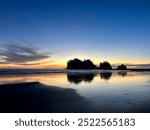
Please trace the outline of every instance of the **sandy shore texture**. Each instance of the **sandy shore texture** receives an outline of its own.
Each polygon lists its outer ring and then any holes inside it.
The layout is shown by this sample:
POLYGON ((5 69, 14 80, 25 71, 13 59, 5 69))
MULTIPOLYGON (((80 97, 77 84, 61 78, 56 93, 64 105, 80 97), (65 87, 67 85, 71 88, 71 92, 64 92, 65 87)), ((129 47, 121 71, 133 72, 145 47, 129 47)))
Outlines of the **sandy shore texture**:
POLYGON ((108 103, 107 105, 97 104, 78 94, 76 90, 75 89, 67 88, 62 88, 54 86, 45 85, 38 82, 32 82, 28 83, 24 83, 10 84, 0 85, 0 112, 3 113, 83 113, 108 112, 112 112, 116 113, 121 112, 127 112, 131 113, 142 112, 150 112, 150 103, 146 102, 144 108, 142 104, 134 105, 128 104, 128 106, 126 107, 111 107, 108 103))
POLYGON ((45 85, 37 82, 31 82, 29 83, 22 83, 14 84, 0 85, 0 112, 13 113, 48 113, 54 112, 57 113, 64 113, 72 112, 70 113, 81 112, 102 112, 97 105, 92 102, 81 96, 73 89, 67 88, 63 88, 52 86, 45 85))

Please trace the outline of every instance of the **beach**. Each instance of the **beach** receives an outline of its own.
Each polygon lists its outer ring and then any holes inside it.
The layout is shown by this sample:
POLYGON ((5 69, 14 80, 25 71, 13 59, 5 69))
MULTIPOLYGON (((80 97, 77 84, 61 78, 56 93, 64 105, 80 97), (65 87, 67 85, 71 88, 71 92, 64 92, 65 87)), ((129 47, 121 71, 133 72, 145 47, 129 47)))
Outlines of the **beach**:
POLYGON ((41 113, 54 112, 59 113, 66 112, 64 113, 73 112, 100 112, 95 104, 81 96, 73 89, 60 88, 55 86, 49 86, 36 82, 32 82, 28 83, 22 83, 14 84, 0 85, 0 100, 1 98, 0 112, 14 113, 41 113))
POLYGON ((3 113, 87 113, 91 112, 94 113, 99 112, 97 113, 108 112, 133 112, 131 113, 138 112, 150 112, 150 103, 146 101, 146 106, 143 107, 142 104, 134 105, 130 104, 130 103, 125 107, 115 107, 115 108, 110 105, 99 104, 88 99, 78 94, 76 90, 71 88, 64 88, 53 86, 42 84, 38 82, 30 82, 26 83, 20 83, 8 84, 0 85, 0 100, 1 98, 0 105, 0 112, 3 113))

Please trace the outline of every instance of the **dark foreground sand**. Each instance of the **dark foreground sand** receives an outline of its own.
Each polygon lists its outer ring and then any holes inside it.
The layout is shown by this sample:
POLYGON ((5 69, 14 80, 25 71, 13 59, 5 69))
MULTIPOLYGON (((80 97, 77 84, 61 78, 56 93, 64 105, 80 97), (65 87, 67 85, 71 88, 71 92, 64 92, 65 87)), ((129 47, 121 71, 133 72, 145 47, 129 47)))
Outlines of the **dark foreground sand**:
POLYGON ((77 93, 74 89, 62 88, 51 86, 44 85, 40 83, 36 82, 32 82, 30 83, 24 83, 14 84, 0 85, 0 112, 5 112, 9 113, 10 112, 15 113, 13 112, 20 113, 39 113, 52 112, 67 112, 100 112, 99 107, 95 104, 81 96, 77 93))
POLYGON ((0 112, 13 113, 47 113, 55 113, 66 113, 70 112, 72 113, 101 112, 150 112, 150 103, 147 104, 146 107, 141 107, 141 105, 138 106, 130 105, 126 108, 114 108, 108 105, 97 104, 83 97, 76 92, 76 90, 68 88, 60 88, 58 87, 45 85, 37 82, 33 82, 29 83, 24 83, 14 84, 0 85, 0 112))

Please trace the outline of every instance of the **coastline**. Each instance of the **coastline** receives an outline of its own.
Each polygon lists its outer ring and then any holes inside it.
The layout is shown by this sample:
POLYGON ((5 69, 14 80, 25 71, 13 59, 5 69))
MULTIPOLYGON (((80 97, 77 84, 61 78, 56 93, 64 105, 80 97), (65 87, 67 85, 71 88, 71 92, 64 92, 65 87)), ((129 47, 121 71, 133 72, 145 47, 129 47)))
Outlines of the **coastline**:
POLYGON ((135 69, 119 70, 115 69, 109 70, 93 69, 0 69, 0 76, 7 75, 21 75, 36 74, 43 74, 58 73, 65 73, 70 74, 74 73, 75 75, 75 73, 80 74, 94 74, 105 73, 122 72, 131 72, 129 71, 133 72, 131 71, 136 72, 150 72, 150 69, 135 69))
POLYGON ((0 100, 1 98, 0 104, 1 104, 0 108, 0 112, 3 113, 123 113, 141 113, 150 112, 150 103, 147 102, 145 107, 141 104, 135 105, 129 104, 125 107, 113 107, 108 104, 98 104, 84 97, 77 93, 78 92, 74 89, 68 88, 62 88, 55 86, 51 86, 39 83, 40 82, 26 82, 28 83, 23 82, 25 83, 20 83, 8 84, 0 85, 0 100))
POLYGON ((62 88, 54 86, 50 86, 42 84, 38 82, 28 82, 30 83, 26 83, 8 84, 0 85, 0 96, 1 102, 0 112, 3 113, 62 113, 66 112, 64 113, 72 112, 70 113, 95 112, 101 112, 105 110, 102 110, 98 109, 97 105, 78 94, 74 89, 66 88, 62 88))

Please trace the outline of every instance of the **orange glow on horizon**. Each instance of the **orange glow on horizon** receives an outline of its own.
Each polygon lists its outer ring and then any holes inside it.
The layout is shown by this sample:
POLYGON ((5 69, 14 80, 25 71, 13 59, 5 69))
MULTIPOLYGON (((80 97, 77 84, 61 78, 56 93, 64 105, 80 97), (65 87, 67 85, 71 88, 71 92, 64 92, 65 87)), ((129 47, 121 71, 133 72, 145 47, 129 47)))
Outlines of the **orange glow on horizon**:
MULTIPOLYGON (((59 60, 52 62, 44 61, 46 62, 40 62, 39 64, 31 65, 33 64, 25 65, 9 64, 0 64, 0 68, 3 69, 18 69, 16 68, 21 69, 65 69, 67 64, 67 60, 63 59, 64 60, 59 60)), ((120 60, 116 59, 109 59, 103 60, 105 59, 100 59, 96 58, 98 59, 91 59, 91 60, 95 65, 99 66, 100 62, 107 61, 113 66, 118 66, 119 64, 123 64, 127 65, 128 68, 132 68, 136 68, 136 64, 147 64, 149 63, 145 60, 141 61, 143 60, 130 60, 124 59, 120 60), (128 67, 128 64, 132 64, 133 65, 128 67), (122 62, 123 61, 125 62, 122 62)), ((85 59, 80 59, 83 60, 85 59)))

